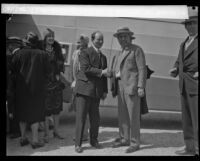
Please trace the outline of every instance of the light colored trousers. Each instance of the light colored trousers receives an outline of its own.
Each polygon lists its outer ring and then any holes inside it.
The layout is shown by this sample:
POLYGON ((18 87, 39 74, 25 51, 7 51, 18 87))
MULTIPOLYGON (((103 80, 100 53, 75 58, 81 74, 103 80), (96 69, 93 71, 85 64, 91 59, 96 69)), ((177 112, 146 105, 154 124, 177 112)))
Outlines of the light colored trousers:
POLYGON ((130 95, 126 93, 125 93, 123 89, 120 89, 118 96, 118 112, 119 128, 119 132, 120 138, 127 140, 130 142, 130 146, 135 146, 140 145, 140 98, 137 94, 135 95, 130 95))

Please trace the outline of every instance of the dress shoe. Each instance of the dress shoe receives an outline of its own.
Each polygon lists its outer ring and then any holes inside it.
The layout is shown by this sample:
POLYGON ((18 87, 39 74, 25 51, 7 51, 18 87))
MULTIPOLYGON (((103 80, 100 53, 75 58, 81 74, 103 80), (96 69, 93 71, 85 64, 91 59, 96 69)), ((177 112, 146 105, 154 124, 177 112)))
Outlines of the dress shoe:
POLYGON ((115 142, 119 142, 123 139, 121 138, 117 138, 113 141, 115 142))
POLYGON ((91 146, 97 149, 102 149, 103 148, 102 145, 97 142, 93 142, 95 143, 90 143, 91 146))
POLYGON ((29 144, 29 140, 26 138, 21 138, 20 141, 20 145, 23 146, 28 145, 29 144))
POLYGON ((44 142, 47 143, 49 142, 49 137, 47 136, 46 135, 43 139, 44 142))
POLYGON ((77 153, 82 153, 83 151, 82 147, 81 146, 77 146, 76 145, 75 150, 77 153))
POLYGON ((114 142, 113 146, 111 147, 113 148, 117 148, 123 146, 129 146, 130 144, 128 141, 122 140, 119 142, 114 142))
POLYGON ((33 149, 39 148, 44 146, 44 143, 42 142, 32 142, 31 145, 33 149))
POLYGON ((127 148, 125 152, 127 153, 131 153, 136 151, 139 150, 139 146, 129 146, 128 150, 127 148))
POLYGON ((88 141, 90 139, 86 138, 83 138, 82 141, 88 141))
POLYGON ((10 136, 10 139, 14 139, 20 137, 22 135, 19 133, 14 133, 10 134, 9 138, 10 136))
POLYGON ((53 135, 54 137, 62 140, 63 139, 65 138, 63 137, 59 134, 54 132, 53 135))
POLYGON ((193 150, 189 150, 185 148, 186 149, 176 151, 175 153, 178 155, 195 155, 195 151, 193 150))

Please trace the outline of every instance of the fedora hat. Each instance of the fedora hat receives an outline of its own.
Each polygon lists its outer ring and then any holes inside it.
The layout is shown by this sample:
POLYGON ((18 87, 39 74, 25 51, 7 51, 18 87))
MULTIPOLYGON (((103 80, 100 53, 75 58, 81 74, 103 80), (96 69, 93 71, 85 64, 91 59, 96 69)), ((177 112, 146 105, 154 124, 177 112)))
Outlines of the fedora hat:
POLYGON ((198 16, 190 16, 189 19, 184 20, 186 21, 181 22, 181 24, 186 24, 190 22, 195 22, 196 21, 197 23, 198 19, 198 16))
POLYGON ((190 6, 189 8, 188 6, 188 14, 189 18, 184 20, 185 21, 181 22, 181 24, 185 24, 191 22, 198 21, 198 7, 194 6, 190 6))
POLYGON ((133 37, 131 38, 134 39, 136 38, 131 35, 135 34, 127 27, 123 27, 123 28, 118 29, 116 33, 113 34, 114 37, 118 37, 118 35, 123 34, 128 34, 133 37))

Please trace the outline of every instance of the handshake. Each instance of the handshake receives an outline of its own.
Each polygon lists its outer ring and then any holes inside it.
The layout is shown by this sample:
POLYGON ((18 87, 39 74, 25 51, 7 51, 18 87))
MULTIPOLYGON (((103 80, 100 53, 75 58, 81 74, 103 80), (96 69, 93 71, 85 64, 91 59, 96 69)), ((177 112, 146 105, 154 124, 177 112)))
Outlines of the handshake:
POLYGON ((102 76, 108 77, 109 78, 113 77, 113 72, 108 70, 108 68, 107 68, 103 70, 102 71, 102 76))

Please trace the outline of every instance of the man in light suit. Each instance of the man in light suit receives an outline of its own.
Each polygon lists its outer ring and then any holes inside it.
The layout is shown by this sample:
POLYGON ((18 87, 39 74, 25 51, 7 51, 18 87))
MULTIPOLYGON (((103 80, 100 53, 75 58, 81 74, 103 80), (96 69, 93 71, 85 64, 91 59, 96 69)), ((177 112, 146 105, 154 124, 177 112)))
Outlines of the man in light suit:
POLYGON ((141 47, 132 43, 133 36, 133 32, 129 30, 129 28, 125 27, 117 30, 114 35, 118 40, 118 41, 121 46, 122 50, 116 59, 115 68, 113 72, 114 77, 118 78, 118 108, 119 126, 119 130, 120 138, 114 143, 113 148, 124 146, 129 146, 125 153, 130 153, 135 151, 139 149, 140 145, 140 101, 142 96, 143 98, 145 91, 144 93, 146 81, 146 65, 145 56, 143 51, 141 47))
POLYGON ((182 150, 175 152, 178 154, 182 155, 186 155, 190 154, 195 155, 195 154, 199 155, 199 142, 198 119, 198 17, 196 16, 191 16, 189 19, 183 22, 187 31, 189 35, 183 43, 181 44, 178 57, 175 63, 174 68, 170 70, 170 75, 173 77, 177 77, 175 76, 179 75, 179 83, 181 99, 182 111, 182 121, 184 138, 185 144, 185 148, 182 150))
POLYGON ((107 78, 105 77, 107 73, 107 63, 106 56, 101 53, 100 49, 103 44, 103 34, 99 31, 96 32, 92 33, 91 38, 92 42, 92 46, 86 49, 81 51, 79 58, 80 65, 80 69, 77 74, 77 79, 74 91, 75 91, 76 95, 76 125, 75 152, 81 153, 83 150, 81 146, 86 117, 87 114, 89 114, 90 126, 90 143, 92 147, 97 148, 102 148, 98 141, 98 133, 100 121, 99 107, 100 99, 105 99, 108 91, 107 86, 107 78))

